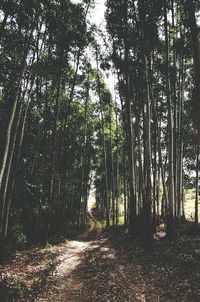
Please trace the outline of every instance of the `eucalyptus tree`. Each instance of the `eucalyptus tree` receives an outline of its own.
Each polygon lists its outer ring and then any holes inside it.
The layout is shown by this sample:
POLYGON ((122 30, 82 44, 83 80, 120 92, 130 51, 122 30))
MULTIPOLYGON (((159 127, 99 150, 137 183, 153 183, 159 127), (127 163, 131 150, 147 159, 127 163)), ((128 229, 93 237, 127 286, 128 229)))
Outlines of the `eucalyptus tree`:
MULTIPOLYGON (((90 137, 94 133, 86 130, 87 110, 92 114, 92 105, 87 105, 90 101, 88 85, 83 85, 87 78, 85 71, 80 73, 80 65, 85 66, 84 55, 84 50, 91 38, 91 33, 86 23, 87 15, 90 5, 90 0, 79 4, 74 4, 70 1, 46 2, 40 1, 25 3, 9 1, 1 4, 1 63, 2 71, 0 80, 4 88, 3 99, 1 103, 1 168, 0 172, 1 194, 1 236, 3 242, 7 235, 9 212, 12 199, 13 201, 12 210, 22 208, 22 216, 27 213, 35 228, 34 234, 39 233, 39 228, 48 229, 53 231, 57 224, 56 219, 61 210, 65 212, 64 200, 60 201, 63 193, 63 186, 65 191, 68 181, 66 177, 69 172, 65 164, 66 160, 65 155, 68 148, 66 138, 70 136, 67 117, 73 110, 73 98, 79 99, 78 95, 86 93, 84 127, 84 131, 81 135, 85 137, 84 152, 91 149, 90 137), (25 202, 26 198, 33 202, 24 205, 20 200, 25 202), (76 68, 72 66, 74 57, 76 68), (66 167, 63 175, 63 166, 66 167), (80 89, 75 89, 76 84, 80 89)), ((87 157, 88 161, 84 163, 85 168, 82 167, 82 179, 84 183, 83 196, 88 196, 91 166, 90 165, 91 156, 87 157)), ((82 112, 78 110, 76 114, 82 116, 82 112)))
MULTIPOLYGON (((173 0, 160 2, 154 1, 125 1, 121 0, 115 2, 107 1, 107 10, 106 14, 107 26, 112 46, 112 57, 118 76, 119 95, 121 100, 123 113, 123 123, 125 128, 126 148, 129 155, 129 183, 130 201, 130 225, 137 229, 138 223, 143 225, 144 236, 148 242, 152 236, 152 214, 155 223, 160 220, 155 218, 161 214, 166 224, 167 236, 171 238, 174 234, 175 222, 180 219, 184 212, 183 190, 184 186, 184 140, 183 131, 186 97, 191 90, 185 83, 192 80, 189 73, 191 66, 190 60, 191 52, 185 50, 189 42, 188 37, 188 23, 192 32, 193 50, 195 44, 195 61, 198 67, 198 28, 195 18, 195 9, 193 1, 186 1, 186 8, 182 2, 173 0), (164 193, 161 199, 160 189, 164 193), (131 210, 132 205, 135 210, 131 210), (190 22, 186 23, 188 18, 190 22)), ((196 114, 197 120, 200 116, 196 114)))
POLYGON ((190 29, 191 35, 192 52, 193 56, 195 77, 195 86, 193 92, 193 117, 194 125, 197 131, 196 163, 196 187, 195 210, 195 223, 198 224, 198 215, 199 189, 199 176, 200 158, 199 160, 200 152, 200 117, 199 113, 200 107, 199 97, 200 89, 200 46, 198 29, 196 17, 195 12, 196 14, 196 5, 195 1, 190 1, 186 0, 186 11, 188 19, 188 24, 190 29))
POLYGON ((11 2, 2 4, 1 9, 3 17, 3 23, 1 29, 1 51, 2 81, 4 89, 3 107, 5 111, 5 120, 3 120, 2 143, 1 147, 2 151, 0 174, 1 204, 1 217, 0 221, 1 237, 4 238, 7 232, 8 218, 10 203, 10 198, 7 197, 10 178, 12 172, 13 156, 19 134, 18 133, 20 126, 20 120, 24 114, 22 107, 26 98, 27 91, 32 89, 35 73, 31 74, 28 70, 30 65, 38 59, 40 50, 39 44, 40 36, 40 31, 42 27, 43 19, 41 16, 42 4, 34 3, 30 7, 25 4, 19 3, 15 3, 11 2))

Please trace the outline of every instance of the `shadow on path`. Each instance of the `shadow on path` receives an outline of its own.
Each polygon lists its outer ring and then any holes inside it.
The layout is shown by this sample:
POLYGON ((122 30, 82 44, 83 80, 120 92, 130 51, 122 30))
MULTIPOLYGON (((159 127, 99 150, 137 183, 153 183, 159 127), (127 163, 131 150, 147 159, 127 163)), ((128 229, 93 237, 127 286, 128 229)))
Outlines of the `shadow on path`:
POLYGON ((138 301, 144 302, 148 301, 153 302, 161 301, 168 302, 195 302, 200 301, 200 240, 193 241, 189 238, 183 238, 173 243, 155 243, 154 250, 150 255, 146 253, 141 243, 136 241, 131 241, 127 234, 123 230, 113 231, 107 231, 100 225, 98 220, 90 213, 91 228, 88 230, 75 241, 69 241, 64 244, 60 259, 60 264, 56 269, 45 292, 37 301, 82 302, 131 302, 138 301))

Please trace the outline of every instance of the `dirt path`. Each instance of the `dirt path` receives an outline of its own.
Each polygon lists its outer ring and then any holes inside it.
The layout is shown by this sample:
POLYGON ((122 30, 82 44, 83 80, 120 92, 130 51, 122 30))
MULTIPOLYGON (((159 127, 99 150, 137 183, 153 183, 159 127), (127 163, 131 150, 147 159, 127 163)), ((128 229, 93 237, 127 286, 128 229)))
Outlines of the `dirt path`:
POLYGON ((60 264, 55 270, 53 275, 47 285, 46 289, 40 297, 38 297, 37 302, 41 302, 46 301, 51 302, 55 301, 64 302, 104 302, 118 301, 122 302, 137 301, 145 301, 143 293, 143 289, 141 285, 139 290, 135 288, 136 284, 133 285, 132 281, 127 274, 126 268, 120 260, 117 254, 117 250, 110 244, 110 240, 101 226, 99 221, 90 213, 90 218, 91 228, 82 235, 75 241, 70 241, 66 243, 59 260, 60 264))
POLYGON ((75 272, 85 259, 85 254, 93 251, 97 247, 103 231, 99 221, 94 217, 92 213, 89 213, 90 224, 90 228, 83 234, 79 236, 77 240, 69 241, 63 244, 63 248, 61 254, 59 258, 59 264, 56 268, 46 287, 46 290, 38 297, 37 302, 48 301, 73 302, 86 301, 81 291, 85 281, 84 278, 79 278, 75 272))
MULTIPOLYGON (((75 241, 70 241, 64 244, 62 253, 59 260, 60 263, 55 270, 53 275, 47 285, 41 296, 38 297, 37 302, 47 301, 72 302, 131 302, 135 301, 142 302, 146 301, 145 286, 141 270, 141 266, 135 263, 134 267, 134 271, 127 258, 120 252, 120 241, 118 245, 114 239, 114 245, 112 241, 113 234, 110 236, 102 227, 99 221, 90 213, 90 218, 91 228, 88 230, 75 241)), ((159 301, 153 294, 153 302, 159 301)))
MULTIPOLYGON (((28 295, 23 298, 16 298, 15 292, 13 292, 14 300, 3 299, 0 292, 0 302, 10 301, 27 302, 103 302, 200 302, 200 237, 193 238, 186 236, 182 236, 172 243, 163 241, 155 243, 152 253, 147 253, 144 248, 141 242, 131 239, 124 229, 106 231, 95 217, 90 213, 91 228, 75 240, 69 240, 57 245, 51 245, 43 248, 39 247, 16 253, 8 263, 0 267, 0 276, 6 275, 14 277, 15 283, 21 284, 21 281, 32 290, 35 284, 42 286, 36 287, 32 296, 28 295), (51 275, 45 270, 50 268, 51 275)), ((11 279, 11 286, 14 281, 11 279)))
POLYGON ((80 302, 155 302, 159 301, 168 302, 200 302, 200 240, 185 237, 173 243, 166 243, 166 242, 155 244, 154 249, 152 253, 146 253, 144 248, 139 242, 130 240, 124 231, 119 232, 107 233, 101 227, 93 215, 90 215, 91 225, 90 230, 76 240, 66 243, 61 257, 61 263, 56 269, 51 281, 43 295, 36 301, 80 302))
POLYGON ((90 213, 90 220, 91 228, 74 240, 69 240, 56 245, 39 246, 22 251, 16 251, 8 262, 0 266, 0 284, 10 284, 9 296, 2 289, 6 290, 8 286, 0 286, 0 302, 16 301, 21 302, 116 302, 200 302, 200 237, 180 236, 173 242, 155 241, 152 253, 146 252, 141 242, 131 239, 124 229, 106 231, 98 220, 90 213))

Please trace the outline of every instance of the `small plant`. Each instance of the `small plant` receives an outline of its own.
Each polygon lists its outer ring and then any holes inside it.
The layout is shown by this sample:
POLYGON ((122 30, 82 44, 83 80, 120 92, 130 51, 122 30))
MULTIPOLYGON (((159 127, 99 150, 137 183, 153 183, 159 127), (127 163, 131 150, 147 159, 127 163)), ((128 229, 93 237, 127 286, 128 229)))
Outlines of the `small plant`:
POLYGON ((27 243, 27 239, 23 232, 23 228, 21 224, 19 223, 15 223, 17 224, 13 225, 12 230, 11 240, 14 244, 15 247, 19 249, 24 247, 27 243))

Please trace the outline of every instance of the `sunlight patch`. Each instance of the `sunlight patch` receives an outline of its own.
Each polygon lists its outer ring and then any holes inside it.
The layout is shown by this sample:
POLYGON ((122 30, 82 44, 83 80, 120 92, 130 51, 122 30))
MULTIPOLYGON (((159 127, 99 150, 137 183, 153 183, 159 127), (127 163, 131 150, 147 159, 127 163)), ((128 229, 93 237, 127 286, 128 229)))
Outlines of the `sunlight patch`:
POLYGON ((116 259, 116 257, 114 253, 108 253, 110 254, 103 255, 102 258, 105 259, 116 259))
POLYGON ((100 251, 105 252, 109 251, 110 249, 106 247, 102 247, 100 250, 100 251))
POLYGON ((55 275, 62 277, 70 273, 75 270, 77 266, 81 263, 80 254, 81 253, 87 248, 88 248, 89 244, 88 242, 74 241, 68 241, 66 245, 66 250, 62 255, 60 258, 60 263, 57 267, 55 271, 55 275))

